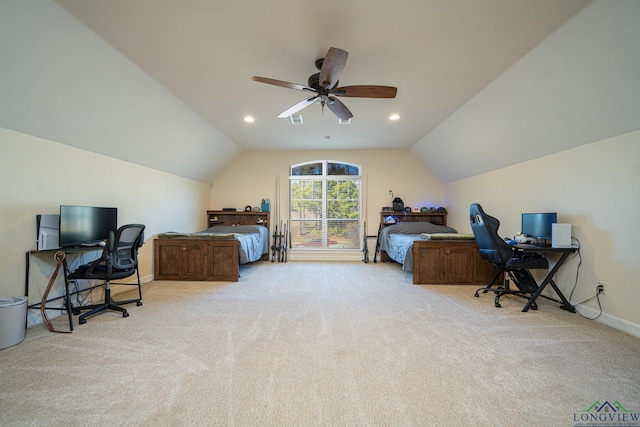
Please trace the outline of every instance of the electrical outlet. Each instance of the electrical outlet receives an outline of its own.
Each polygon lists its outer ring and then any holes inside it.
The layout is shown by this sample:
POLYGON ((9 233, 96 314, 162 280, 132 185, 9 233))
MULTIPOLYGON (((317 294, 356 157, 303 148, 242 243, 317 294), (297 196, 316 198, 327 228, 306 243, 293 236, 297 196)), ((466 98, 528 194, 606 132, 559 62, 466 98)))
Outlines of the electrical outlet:
POLYGON ((597 294, 607 295, 605 293, 605 284, 601 282, 599 282, 597 288, 597 294))

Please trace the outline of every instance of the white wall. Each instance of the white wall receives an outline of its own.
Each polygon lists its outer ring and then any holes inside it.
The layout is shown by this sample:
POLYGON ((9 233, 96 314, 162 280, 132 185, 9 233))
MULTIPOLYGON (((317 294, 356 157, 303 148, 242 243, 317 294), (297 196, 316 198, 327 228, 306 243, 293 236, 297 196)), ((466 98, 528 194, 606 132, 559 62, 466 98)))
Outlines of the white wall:
MULTIPOLYGON (((355 163, 362 167, 364 185, 363 208, 365 212, 368 199, 367 235, 376 235, 382 206, 392 206, 389 190, 393 190, 396 197, 402 198, 406 206, 434 206, 443 204, 444 187, 409 150, 367 151, 266 151, 243 152, 238 158, 214 183, 211 192, 212 208, 259 206, 262 198, 270 198, 272 202, 272 221, 276 207, 275 192, 276 174, 280 177, 280 218, 285 221, 288 216, 288 187, 289 165, 315 160, 334 160, 355 163)), ((356 258, 362 258, 359 253, 356 258)))
POLYGON ((129 60, 52 1, 36 0, 2 0, 0 9, 0 126, 9 129, 55 141, 188 178, 210 183, 241 152, 239 147, 129 60), (189 149, 177 149, 180 145, 189 149))
MULTIPOLYGON (((472 202, 480 202, 487 212, 501 219, 501 234, 507 237, 519 232, 521 213, 527 211, 558 211, 559 221, 572 223, 574 236, 580 239, 582 260, 578 283, 572 294, 575 277, 575 261, 559 274, 558 284, 574 304, 595 296, 595 289, 599 281, 607 284, 606 295, 601 298, 604 313, 599 320, 640 336, 640 288, 634 285, 640 272, 637 262, 640 252, 631 237, 637 227, 633 219, 640 206, 640 169, 638 161, 640 148, 640 2, 632 0, 594 1, 416 144, 411 151, 445 183, 445 204, 449 209, 449 225, 469 232, 468 209, 472 202), (463 168, 447 169, 453 163, 463 168)), ((596 300, 591 300, 582 307, 587 315, 595 317, 599 309, 596 300)))
MULTIPOLYGON (((469 232, 468 208, 471 203, 479 202, 485 211, 501 220, 500 233, 503 237, 512 237, 520 228, 521 212, 554 211, 558 213, 558 222, 572 223, 572 234, 581 244, 582 264, 579 269, 579 278, 571 299, 572 304, 581 302, 595 295, 595 289, 599 281, 606 284, 606 295, 601 297, 602 308, 605 314, 599 320, 640 336, 640 288, 637 281, 640 276, 640 249, 634 237, 638 227, 638 214, 640 207, 640 130, 622 135, 502 169, 458 181, 445 185, 445 204, 451 207, 449 217, 450 225, 469 232)), ((568 298, 572 291, 578 262, 574 260, 565 265, 558 275, 557 283, 568 298)), ((583 313, 592 317, 600 311, 595 298, 584 305, 583 313)))
MULTIPOLYGON (((118 207, 118 224, 141 223, 146 225, 145 237, 147 242, 140 251, 140 271, 144 281, 149 281, 153 273, 152 237, 158 233, 168 231, 196 231, 206 227, 206 214, 210 201, 209 185, 61 144, 6 129, 0 128, 0 283, 0 297, 19 296, 24 295, 26 252, 36 248, 36 234, 35 215, 40 214, 57 214, 61 204, 67 204, 118 207)), ((30 303, 39 301, 53 271, 54 264, 52 255, 32 255, 30 303)), ((60 291, 62 283, 60 274, 55 288, 60 291)), ((38 317, 30 316, 31 325, 38 317)))
POLYGON ((590 4, 417 143, 412 150, 441 181, 448 182, 472 176, 578 146, 636 130, 640 127, 640 1, 634 0, 601 1, 590 4))

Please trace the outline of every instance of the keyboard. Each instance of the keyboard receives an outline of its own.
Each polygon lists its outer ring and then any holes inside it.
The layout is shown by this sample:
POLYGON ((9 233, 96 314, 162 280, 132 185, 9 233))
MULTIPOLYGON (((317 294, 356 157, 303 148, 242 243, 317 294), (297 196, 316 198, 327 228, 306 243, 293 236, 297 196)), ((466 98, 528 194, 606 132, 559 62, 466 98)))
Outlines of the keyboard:
POLYGON ((100 241, 85 242, 81 243, 81 246, 86 247, 96 247, 100 246, 104 247, 106 244, 106 242, 99 240, 100 241))

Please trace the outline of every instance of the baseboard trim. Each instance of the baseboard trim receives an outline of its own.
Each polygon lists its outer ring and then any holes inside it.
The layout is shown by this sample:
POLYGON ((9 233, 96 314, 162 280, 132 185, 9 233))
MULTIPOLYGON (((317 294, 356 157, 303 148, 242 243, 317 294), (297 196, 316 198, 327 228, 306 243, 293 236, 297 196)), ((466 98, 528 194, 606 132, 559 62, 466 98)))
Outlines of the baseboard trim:
MULTIPOLYGON (((134 275, 134 277, 130 278, 127 280, 117 283, 112 283, 112 295, 115 295, 132 290, 131 285, 137 284, 137 282, 134 275)), ((154 275, 152 274, 140 277, 141 284, 145 284, 154 281, 154 275)))
POLYGON ((337 250, 333 251, 325 249, 323 250, 310 250, 307 249, 303 250, 288 250, 288 259, 292 261, 363 261, 363 252, 358 250, 337 250))
POLYGON ((576 306, 576 309, 584 316, 588 318, 596 318, 597 321, 613 328, 634 336, 640 338, 640 325, 619 318, 605 313, 600 314, 600 311, 584 306, 576 306))

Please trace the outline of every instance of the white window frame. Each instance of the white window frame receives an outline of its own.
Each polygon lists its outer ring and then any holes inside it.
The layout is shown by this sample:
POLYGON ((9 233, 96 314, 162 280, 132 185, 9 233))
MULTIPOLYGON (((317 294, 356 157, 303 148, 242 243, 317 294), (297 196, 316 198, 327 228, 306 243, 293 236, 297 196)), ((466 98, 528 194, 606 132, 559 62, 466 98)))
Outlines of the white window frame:
POLYGON ((360 250, 362 238, 362 214, 363 210, 362 203, 363 189, 362 166, 351 162, 335 160, 313 160, 290 165, 289 172, 289 218, 291 226, 295 222, 304 220, 293 220, 292 186, 292 182, 296 180, 316 181, 323 181, 322 185, 321 216, 319 220, 321 223, 321 246, 312 248, 300 247, 291 247, 297 251, 312 250, 344 250, 341 248, 336 248, 328 245, 328 224, 330 220, 327 216, 327 185, 329 181, 358 181, 359 190, 358 193, 358 205, 357 230, 356 246, 343 249, 350 250, 360 250), (333 163, 346 165, 357 168, 359 173, 358 175, 328 175, 328 165, 333 163), (294 168, 317 163, 322 164, 322 175, 291 175, 294 168))

